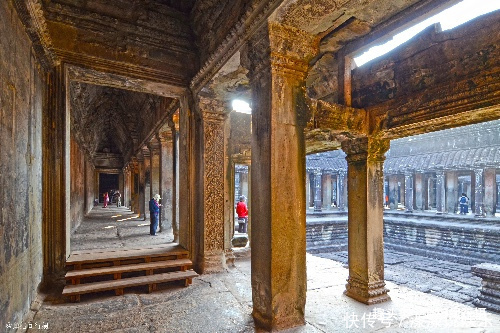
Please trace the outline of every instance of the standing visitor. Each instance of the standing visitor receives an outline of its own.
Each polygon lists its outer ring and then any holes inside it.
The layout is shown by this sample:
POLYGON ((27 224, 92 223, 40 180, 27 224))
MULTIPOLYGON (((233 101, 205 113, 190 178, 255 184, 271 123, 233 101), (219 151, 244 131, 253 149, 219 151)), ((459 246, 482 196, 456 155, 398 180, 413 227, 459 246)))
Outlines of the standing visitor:
POLYGON ((104 195, 104 201, 103 208, 107 208, 107 207, 109 200, 108 192, 105 192, 104 195))
POLYGON ((469 200, 465 193, 462 193, 462 195, 459 200, 460 208, 460 214, 463 215, 467 214, 468 212, 468 204, 469 200))
POLYGON ((248 214, 248 210, 247 206, 245 202, 246 199, 245 196, 240 196, 240 200, 237 205, 236 208, 236 212, 238 216, 238 221, 239 225, 238 230, 239 233, 247 233, 248 214))
POLYGON ((161 205, 158 202, 161 198, 159 194, 157 194, 149 201, 150 219, 150 235, 155 236, 157 236, 156 231, 158 226, 159 218, 159 213, 161 205))

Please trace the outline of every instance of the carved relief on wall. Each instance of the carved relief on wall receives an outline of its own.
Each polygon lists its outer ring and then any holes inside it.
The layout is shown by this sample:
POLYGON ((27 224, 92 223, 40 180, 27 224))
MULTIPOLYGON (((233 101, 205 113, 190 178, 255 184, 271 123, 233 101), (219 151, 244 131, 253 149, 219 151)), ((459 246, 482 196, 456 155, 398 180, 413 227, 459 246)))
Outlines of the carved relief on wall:
POLYGON ((204 201, 205 209, 204 215, 205 225, 205 251, 210 251, 224 248, 224 128, 223 115, 219 113, 203 112, 204 125, 204 137, 205 143, 204 148, 205 164, 204 168, 205 172, 204 179, 205 203, 204 201))

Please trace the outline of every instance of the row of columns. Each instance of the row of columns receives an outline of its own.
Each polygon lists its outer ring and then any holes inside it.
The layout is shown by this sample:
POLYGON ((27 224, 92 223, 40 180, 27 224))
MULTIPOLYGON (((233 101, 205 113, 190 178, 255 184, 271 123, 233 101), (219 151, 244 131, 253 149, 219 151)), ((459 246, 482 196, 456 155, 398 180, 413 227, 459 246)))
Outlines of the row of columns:
MULTIPOLYGON (((471 188, 473 189, 467 191, 463 190, 471 199, 469 204, 475 216, 494 216, 498 200, 497 196, 496 169, 487 169, 477 168, 472 171, 471 188)), ((458 178, 459 172, 455 170, 446 171, 442 170, 435 171, 436 190, 435 194, 436 210, 438 214, 452 213, 456 213, 458 208, 458 201, 461 195, 458 178)), ((425 175, 421 173, 406 172, 404 176, 404 204, 407 212, 418 210, 422 211, 428 208, 426 204, 432 194, 428 185, 424 183, 426 179, 425 175)), ((394 189, 397 185, 397 176, 393 175, 388 177, 389 181, 389 189, 394 189)))
POLYGON ((332 185, 332 176, 335 176, 336 185, 335 190, 336 206, 339 211, 345 211, 347 199, 346 183, 347 179, 346 177, 347 173, 346 170, 340 170, 335 174, 318 169, 316 169, 311 173, 306 173, 306 207, 309 208, 311 203, 311 198, 314 198, 313 207, 314 205, 314 211, 319 212, 331 209, 331 205, 333 200, 333 195, 334 189, 332 185), (313 177, 313 191, 311 191, 311 174, 313 177))
POLYGON ((175 126, 174 128, 161 132, 139 151, 123 169, 124 177, 124 205, 136 213, 145 220, 149 217, 149 200, 156 194, 160 194, 162 203, 159 225, 160 232, 164 231, 168 232, 172 231, 174 235, 174 242, 178 242, 178 225, 177 212, 178 208, 176 175, 178 171, 176 167, 175 152, 176 143, 175 126))

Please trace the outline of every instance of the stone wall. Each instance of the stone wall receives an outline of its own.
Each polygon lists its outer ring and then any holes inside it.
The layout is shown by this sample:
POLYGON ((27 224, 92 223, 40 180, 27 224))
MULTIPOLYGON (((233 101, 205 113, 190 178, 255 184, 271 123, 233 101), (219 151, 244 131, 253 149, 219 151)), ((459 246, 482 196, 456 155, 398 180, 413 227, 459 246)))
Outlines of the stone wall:
MULTIPOLYGON (((93 172, 87 172, 88 166, 85 155, 76 141, 72 137, 71 142, 71 153, 70 157, 71 169, 70 185, 71 187, 70 200, 71 222, 71 230, 74 231, 80 224, 84 216, 92 206, 89 205, 89 194, 86 192, 93 192, 93 172), (92 176, 92 183, 87 179, 90 173, 92 176)), ((92 203, 94 199, 90 198, 90 203, 92 203)))
MULTIPOLYGON (((484 220, 479 221, 472 219, 455 219, 444 216, 424 216, 395 214, 385 213, 384 218, 384 248, 467 264, 474 264, 482 262, 498 262, 500 258, 500 230, 496 221, 484 220)), ((331 214, 321 218, 312 218, 308 214, 307 231, 307 251, 311 253, 342 251, 347 249, 347 218, 342 214, 331 214)))
POLYGON ((31 43, 10 1, 0 1, 0 91, 0 265, 0 331, 9 322, 13 323, 22 321, 37 293, 37 289, 42 277, 43 268, 42 251, 42 118, 44 76, 39 71, 39 65, 33 56, 31 43))

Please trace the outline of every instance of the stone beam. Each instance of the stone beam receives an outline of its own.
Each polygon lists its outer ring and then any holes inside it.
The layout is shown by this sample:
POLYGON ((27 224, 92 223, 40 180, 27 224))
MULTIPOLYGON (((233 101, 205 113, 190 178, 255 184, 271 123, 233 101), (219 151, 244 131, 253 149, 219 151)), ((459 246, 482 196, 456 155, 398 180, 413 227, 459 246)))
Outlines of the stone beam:
POLYGON ((139 92, 153 94, 171 98, 177 98, 185 93, 185 88, 163 82, 159 82, 140 78, 134 78, 128 75, 115 74, 103 71, 98 71, 93 69, 85 68, 73 65, 68 65, 68 72, 70 80, 92 84, 117 88, 139 92))

